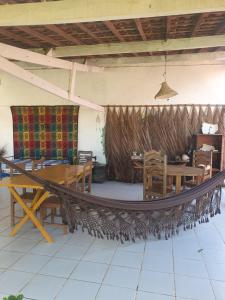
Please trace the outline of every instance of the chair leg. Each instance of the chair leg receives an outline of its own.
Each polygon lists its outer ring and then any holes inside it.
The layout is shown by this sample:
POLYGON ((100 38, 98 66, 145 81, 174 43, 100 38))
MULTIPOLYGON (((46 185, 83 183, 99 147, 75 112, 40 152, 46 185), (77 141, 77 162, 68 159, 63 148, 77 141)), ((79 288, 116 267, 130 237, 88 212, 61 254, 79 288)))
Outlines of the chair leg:
POLYGON ((14 203, 13 199, 11 199, 10 208, 11 223, 11 227, 14 227, 15 225, 15 201, 14 203))
POLYGON ((63 232, 64 234, 68 234, 68 230, 67 225, 62 225, 63 227, 63 232))
POLYGON ((85 183, 86 179, 85 175, 82 179, 82 183, 81 192, 84 192, 85 190, 85 183))
POLYGON ((40 222, 42 225, 43 227, 44 223, 45 213, 45 208, 44 207, 40 207, 40 211, 39 209, 40 213, 40 222))
POLYGON ((56 215, 56 208, 52 208, 51 211, 51 223, 54 224, 54 220, 56 215))
POLYGON ((91 193, 92 181, 92 174, 90 174, 88 178, 88 192, 91 193))

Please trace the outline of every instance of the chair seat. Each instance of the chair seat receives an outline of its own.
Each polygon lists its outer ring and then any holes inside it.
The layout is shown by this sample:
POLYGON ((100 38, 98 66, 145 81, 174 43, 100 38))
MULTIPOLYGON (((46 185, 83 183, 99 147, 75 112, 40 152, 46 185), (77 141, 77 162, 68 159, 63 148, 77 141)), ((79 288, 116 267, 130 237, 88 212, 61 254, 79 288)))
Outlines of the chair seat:
MULTIPOLYGON (((161 182, 157 182, 153 184, 151 191, 151 193, 162 195, 163 194, 162 190, 163 192, 163 184, 161 182)), ((168 194, 172 192, 173 192, 173 190, 171 186, 167 186, 166 189, 166 194, 168 194)))
POLYGON ((59 207, 61 203, 59 198, 57 196, 53 195, 50 196, 44 201, 42 205, 45 208, 57 208, 59 207))
MULTIPOLYGON (((32 202, 32 200, 33 200, 35 196, 35 192, 26 192, 28 191, 21 193, 20 195, 22 199, 26 202, 32 202)), ((12 199, 14 203, 18 202, 14 199, 12 199)))
POLYGON ((35 192, 34 191, 32 192, 26 192, 28 191, 24 192, 21 194, 21 198, 25 200, 33 200, 33 199, 35 196, 35 192))

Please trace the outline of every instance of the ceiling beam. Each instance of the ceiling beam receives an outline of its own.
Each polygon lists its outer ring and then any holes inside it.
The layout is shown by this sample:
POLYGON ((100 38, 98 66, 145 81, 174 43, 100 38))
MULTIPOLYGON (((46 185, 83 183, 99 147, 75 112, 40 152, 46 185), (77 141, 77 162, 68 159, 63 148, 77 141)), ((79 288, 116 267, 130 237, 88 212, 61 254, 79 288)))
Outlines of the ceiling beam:
MULTIPOLYGON (((62 89, 48 81, 43 79, 36 75, 26 70, 12 62, 11 62, 2 56, 0 56, 0 70, 2 70, 7 73, 12 75, 20 79, 44 90, 54 95, 64 99, 69 100, 77 104, 78 105, 84 106, 98 111, 104 111, 103 107, 74 95, 70 95, 70 92, 67 91, 62 89)), ((73 82, 74 84, 74 79, 73 82)))
POLYGON ((88 35, 93 38, 93 39, 99 43, 101 42, 101 38, 100 40, 93 32, 92 34, 92 31, 87 28, 84 24, 76 24, 76 25, 79 29, 83 31, 88 35))
POLYGON ((45 1, 34 3, 3 5, 0 6, 0 26, 40 25, 73 23, 101 21, 150 17, 163 16, 168 16, 186 14, 210 12, 225 11, 225 0, 219 0, 165 0, 161 1, 157 0, 140 0, 136 1, 126 0, 111 0, 113 1, 97 0, 88 1, 80 0, 63 0, 59 1, 45 1))
POLYGON ((105 26, 108 28, 119 41, 124 42, 125 40, 121 34, 119 32, 111 21, 104 21, 105 26))
POLYGON ((134 20, 139 33, 142 38, 142 40, 145 40, 143 41, 147 40, 146 35, 143 29, 140 19, 136 19, 134 20))
MULTIPOLYGON (((112 57, 102 58, 103 57, 97 58, 98 57, 93 58, 89 58, 90 63, 100 66, 104 66, 105 68, 112 67, 122 67, 139 66, 137 67, 144 66, 159 66, 157 65, 164 66, 165 64, 165 55, 159 55, 155 56, 148 56, 128 57, 124 57, 116 58, 112 57)), ((224 51, 218 51, 216 52, 210 52, 199 54, 200 53, 178 54, 172 54, 167 56, 167 60, 168 66, 171 65, 181 66, 186 65, 212 64, 218 64, 225 65, 224 55, 224 51)))
POLYGON ((53 57, 72 57, 79 56, 102 55, 112 54, 133 53, 152 52, 180 50, 188 49, 192 49, 214 47, 220 47, 225 46, 225 35, 218 35, 214 36, 210 36, 187 38, 178 39, 158 40, 147 41, 129 42, 122 42, 107 44, 90 45, 76 46, 56 47, 53 51, 53 57))
MULTIPOLYGON (((16 60, 45 66, 53 68, 57 68, 61 69, 72 70, 73 68, 73 63, 69 61, 55 58, 47 55, 45 55, 31 51, 12 46, 1 43, 0 44, 0 55, 8 59, 16 60)), ((76 68, 78 71, 82 71, 99 72, 103 71, 103 68, 76 63, 76 68)))

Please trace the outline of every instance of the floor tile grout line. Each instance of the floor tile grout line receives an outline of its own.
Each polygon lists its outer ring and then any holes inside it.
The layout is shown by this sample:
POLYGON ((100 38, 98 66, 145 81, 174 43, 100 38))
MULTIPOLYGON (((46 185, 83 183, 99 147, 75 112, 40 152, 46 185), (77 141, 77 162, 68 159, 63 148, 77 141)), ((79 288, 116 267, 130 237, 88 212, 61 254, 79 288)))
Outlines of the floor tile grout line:
POLYGON ((177 299, 176 283, 175 270, 175 266, 174 251, 174 241, 173 236, 171 237, 172 241, 172 253, 173 267, 173 272, 174 284, 174 288, 175 300, 177 299))
MULTIPOLYGON (((78 263, 73 269, 68 277, 65 281, 61 288, 53 299, 56 299, 57 296, 60 295, 61 292, 70 278, 71 274, 75 271, 76 267, 78 266, 82 259, 81 258, 77 260, 78 262, 78 263)), ((82 257, 84 257, 84 256, 90 248, 94 242, 95 239, 93 239, 93 240, 87 248, 82 257)), ((59 251, 59 249, 54 255, 55 258, 57 258, 56 255, 59 251)), ((63 244, 65 247, 66 242, 65 240, 65 243, 63 244)))
MULTIPOLYGON (((116 248, 114 249, 114 253, 111 258, 106 271, 101 282, 98 290, 96 294, 94 299, 97 300, 98 295, 102 286, 103 286, 103 283, 109 271, 109 270, 112 265, 113 264, 111 264, 116 253, 118 249, 119 245, 119 243, 118 243, 116 248)), ((117 239, 116 242, 118 242, 117 239)))
POLYGON ((136 290, 135 300, 137 300, 138 293, 139 289, 140 280, 143 268, 143 264, 145 253, 147 240, 146 238, 143 252, 141 266, 139 273, 136 290))
MULTIPOLYGON (((33 276, 32 277, 27 283, 20 291, 20 293, 27 287, 29 283, 31 283, 35 276, 36 276, 40 273, 38 273, 41 269, 40 267, 40 270, 39 270, 33 274, 35 275, 33 276)), ((51 258, 49 256, 49 259, 45 262, 48 263, 51 258)))
MULTIPOLYGON (((211 281, 210 276, 207 265, 204 258, 202 251, 200 254, 202 258, 202 260, 204 264, 206 271, 208 275, 208 279, 213 293, 215 300, 216 300, 216 297, 214 289, 212 283, 212 279, 211 281)), ((201 247, 201 245, 198 235, 196 231, 194 231, 196 236, 197 241, 200 247, 201 247)))

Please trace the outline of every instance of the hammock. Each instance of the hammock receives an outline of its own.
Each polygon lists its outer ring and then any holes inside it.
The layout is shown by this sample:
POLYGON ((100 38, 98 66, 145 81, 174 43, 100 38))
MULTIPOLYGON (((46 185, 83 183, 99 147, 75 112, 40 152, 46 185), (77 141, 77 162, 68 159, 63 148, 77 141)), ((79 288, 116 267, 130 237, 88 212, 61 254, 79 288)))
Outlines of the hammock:
POLYGON ((71 233, 80 226, 88 231, 89 234, 100 238, 115 239, 123 241, 130 240, 135 241, 135 238, 147 239, 148 236, 153 235, 158 238, 163 237, 167 239, 172 235, 178 233, 181 226, 185 230, 196 226, 197 222, 201 223, 209 221, 209 216, 213 216, 220 212, 221 194, 221 188, 224 184, 225 175, 225 171, 218 173, 214 177, 191 189, 166 198, 149 201, 137 201, 121 200, 99 197, 83 193, 77 192, 56 183, 44 179, 22 169, 15 164, 0 156, 0 161, 4 162, 10 167, 17 170, 41 185, 50 192, 57 195, 61 200, 65 216, 63 216, 69 227, 71 233))

